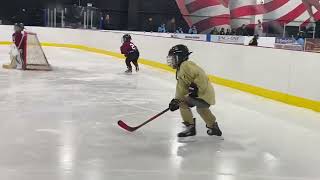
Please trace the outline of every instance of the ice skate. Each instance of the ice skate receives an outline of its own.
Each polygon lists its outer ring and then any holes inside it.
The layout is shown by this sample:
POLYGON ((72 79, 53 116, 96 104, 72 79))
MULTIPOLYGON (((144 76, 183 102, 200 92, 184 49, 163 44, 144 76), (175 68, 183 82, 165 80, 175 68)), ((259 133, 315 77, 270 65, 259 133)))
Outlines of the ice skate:
POLYGON ((136 66, 135 68, 136 72, 139 72, 140 71, 139 66, 136 66))
POLYGON ((127 69, 125 72, 125 74, 132 74, 132 70, 131 69, 127 69))
POLYGON ((197 135, 196 134, 196 127, 195 118, 194 120, 194 124, 186 123, 188 122, 183 122, 185 130, 177 134, 179 135, 176 135, 180 138, 188 137, 193 136, 197 135))
POLYGON ((216 122, 213 127, 214 128, 211 128, 207 126, 208 130, 207 129, 207 134, 210 136, 217 136, 221 137, 222 136, 222 132, 219 127, 217 122, 216 122))
POLYGON ((186 137, 195 136, 196 134, 196 129, 195 125, 190 125, 185 128, 187 129, 179 133, 178 134, 177 136, 181 138, 182 137, 186 137))

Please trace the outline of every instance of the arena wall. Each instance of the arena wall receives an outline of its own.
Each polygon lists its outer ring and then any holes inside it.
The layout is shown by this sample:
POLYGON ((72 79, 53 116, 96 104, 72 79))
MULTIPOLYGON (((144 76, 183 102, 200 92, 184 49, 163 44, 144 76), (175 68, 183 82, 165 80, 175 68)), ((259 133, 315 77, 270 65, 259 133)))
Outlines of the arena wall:
MULTIPOLYGON (((141 53, 141 63, 170 71, 174 71, 164 64, 166 64, 166 58, 168 51, 173 45, 180 44, 184 44, 188 46, 193 53, 190 58, 200 65, 207 71, 212 82, 282 102, 293 105, 320 111, 320 53, 314 53, 294 51, 238 45, 216 43, 170 38, 170 35, 155 33, 130 32, 141 53)), ((35 27, 27 27, 27 30, 37 33, 40 40, 44 46, 52 46, 59 47, 74 48, 107 55, 119 58, 124 58, 119 54, 122 35, 128 32, 112 31, 100 31, 35 27)), ((12 26, 0 26, 0 44, 4 45, 8 45, 11 40, 12 26)))

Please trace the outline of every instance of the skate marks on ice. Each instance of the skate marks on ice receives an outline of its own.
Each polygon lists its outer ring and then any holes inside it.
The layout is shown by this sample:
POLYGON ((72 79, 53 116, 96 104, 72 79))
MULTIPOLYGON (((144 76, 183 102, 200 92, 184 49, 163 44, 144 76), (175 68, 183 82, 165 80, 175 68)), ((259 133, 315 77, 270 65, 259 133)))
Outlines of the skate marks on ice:
POLYGON ((113 89, 117 90, 122 89, 137 89, 139 82, 139 77, 134 77, 136 76, 129 77, 125 75, 122 76, 115 73, 101 74, 103 73, 96 72, 94 73, 86 71, 70 69, 69 72, 66 72, 69 69, 65 68, 59 68, 56 68, 58 71, 65 72, 66 75, 66 76, 61 78, 67 83, 81 84, 85 84, 89 86, 93 86, 97 87, 98 86, 105 89, 113 89))
POLYGON ((225 140, 223 136, 208 136, 210 137, 202 136, 193 136, 189 137, 178 137, 177 140, 179 143, 186 143, 199 142, 203 142, 207 141, 216 142, 225 140))
POLYGON ((54 135, 60 135, 61 133, 61 131, 56 129, 37 129, 36 132, 43 133, 48 133, 54 135))
MULTIPOLYGON (((197 154, 201 153, 202 155, 207 154, 208 157, 212 156, 213 153, 218 153, 222 151, 223 151, 223 144, 226 142, 222 140, 221 139, 209 137, 199 136, 194 137, 182 138, 177 138, 177 143, 178 145, 176 151, 176 155, 180 157, 186 157, 195 156, 195 154, 197 154)), ((233 146, 237 146, 234 143, 233 146)))
POLYGON ((120 73, 116 73, 116 75, 127 76, 138 76, 138 73, 140 72, 133 72, 129 73, 125 72, 118 72, 120 73))

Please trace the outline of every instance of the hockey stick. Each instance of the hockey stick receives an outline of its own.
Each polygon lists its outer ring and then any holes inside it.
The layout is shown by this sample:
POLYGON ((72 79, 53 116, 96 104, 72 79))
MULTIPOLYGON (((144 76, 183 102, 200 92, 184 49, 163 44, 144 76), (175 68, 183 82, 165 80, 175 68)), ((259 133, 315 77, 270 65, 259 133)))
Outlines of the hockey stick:
POLYGON ((154 116, 140 125, 135 127, 128 126, 126 123, 121 120, 118 121, 118 125, 122 128, 130 132, 133 132, 145 125, 154 120, 160 116, 164 114, 170 110, 168 107, 167 109, 166 109, 158 114, 154 116))

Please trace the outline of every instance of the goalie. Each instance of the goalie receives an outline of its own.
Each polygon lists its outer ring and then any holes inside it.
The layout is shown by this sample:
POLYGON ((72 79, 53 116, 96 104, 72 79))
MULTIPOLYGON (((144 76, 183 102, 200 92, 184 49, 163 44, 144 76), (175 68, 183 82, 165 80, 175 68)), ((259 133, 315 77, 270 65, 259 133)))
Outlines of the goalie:
POLYGON ((24 61, 23 58, 25 43, 24 36, 22 32, 24 29, 24 25, 21 23, 16 23, 14 26, 14 32, 12 36, 13 44, 11 45, 11 49, 9 53, 10 55, 10 60, 11 60, 10 64, 5 64, 4 63, 3 68, 8 69, 25 69, 24 61))

